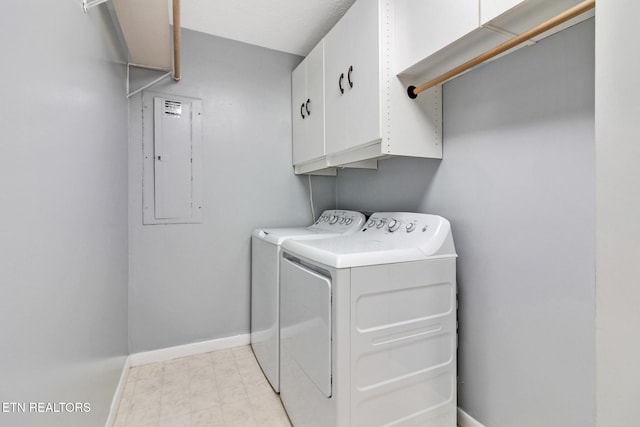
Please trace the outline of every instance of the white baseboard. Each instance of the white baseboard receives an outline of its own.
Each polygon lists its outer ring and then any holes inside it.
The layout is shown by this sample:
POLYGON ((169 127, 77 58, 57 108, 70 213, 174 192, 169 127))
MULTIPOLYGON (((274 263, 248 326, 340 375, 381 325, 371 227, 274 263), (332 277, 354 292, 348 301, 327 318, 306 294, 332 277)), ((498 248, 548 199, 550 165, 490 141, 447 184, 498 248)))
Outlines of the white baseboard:
POLYGON ((246 345, 250 344, 250 334, 245 334, 228 337, 206 341, 183 345, 150 351, 131 354, 130 359, 131 366, 137 366, 145 364, 167 361, 172 359, 191 356, 204 353, 246 345))
POLYGON ((128 378, 129 370, 131 366, 130 357, 129 355, 125 360, 125 361, 119 381, 112 400, 108 417, 104 427, 111 427, 114 425, 119 406, 128 378))
POLYGON ((481 423, 476 420, 460 408, 457 408, 457 421, 459 427, 485 427, 481 423))

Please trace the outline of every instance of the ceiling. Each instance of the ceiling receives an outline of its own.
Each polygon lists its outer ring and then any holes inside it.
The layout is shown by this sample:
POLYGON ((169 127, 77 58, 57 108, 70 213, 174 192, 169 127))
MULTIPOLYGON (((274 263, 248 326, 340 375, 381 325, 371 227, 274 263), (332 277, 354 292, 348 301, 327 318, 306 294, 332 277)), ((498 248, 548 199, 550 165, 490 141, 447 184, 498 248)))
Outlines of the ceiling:
POLYGON ((356 0, 181 0, 181 27, 297 55, 306 56, 310 51, 345 13, 356 0))

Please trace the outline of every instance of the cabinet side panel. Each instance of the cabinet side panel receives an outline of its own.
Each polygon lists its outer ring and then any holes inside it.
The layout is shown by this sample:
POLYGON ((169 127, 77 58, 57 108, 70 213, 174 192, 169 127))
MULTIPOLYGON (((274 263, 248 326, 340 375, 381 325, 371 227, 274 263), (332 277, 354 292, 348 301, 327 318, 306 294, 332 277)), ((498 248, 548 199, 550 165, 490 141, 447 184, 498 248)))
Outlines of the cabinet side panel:
POLYGON ((384 110, 381 123, 382 127, 382 139, 381 150, 382 154, 434 158, 442 158, 442 104, 441 87, 437 87, 423 93, 416 99, 410 99, 407 94, 407 88, 411 85, 417 86, 422 83, 411 77, 396 76, 393 70, 394 56, 402 49, 401 38, 398 34, 401 21, 398 17, 398 3, 387 0, 381 22, 381 71, 383 78, 381 83, 382 99, 384 110))
POLYGON ((407 87, 416 83, 414 79, 393 76, 389 76, 388 84, 389 90, 389 106, 390 114, 385 124, 388 128, 385 133, 390 137, 383 146, 386 154, 433 158, 442 158, 443 154, 442 137, 442 90, 440 85, 422 93, 415 99, 410 99, 407 94, 407 87))

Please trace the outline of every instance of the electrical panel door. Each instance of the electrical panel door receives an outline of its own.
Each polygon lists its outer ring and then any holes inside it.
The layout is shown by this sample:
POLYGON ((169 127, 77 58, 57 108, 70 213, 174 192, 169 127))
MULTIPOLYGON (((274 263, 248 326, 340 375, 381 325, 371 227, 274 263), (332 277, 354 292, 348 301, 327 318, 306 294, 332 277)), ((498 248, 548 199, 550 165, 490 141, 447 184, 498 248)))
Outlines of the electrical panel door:
MULTIPOLYGON (((145 154, 145 168, 144 197, 144 224, 171 223, 185 223, 202 222, 201 159, 201 101, 195 99, 166 95, 168 96, 153 96, 153 138, 146 138, 144 142, 145 154)), ((149 107, 151 103, 149 98, 145 107, 149 107)), ((150 127, 145 126, 145 131, 151 131, 150 127)))

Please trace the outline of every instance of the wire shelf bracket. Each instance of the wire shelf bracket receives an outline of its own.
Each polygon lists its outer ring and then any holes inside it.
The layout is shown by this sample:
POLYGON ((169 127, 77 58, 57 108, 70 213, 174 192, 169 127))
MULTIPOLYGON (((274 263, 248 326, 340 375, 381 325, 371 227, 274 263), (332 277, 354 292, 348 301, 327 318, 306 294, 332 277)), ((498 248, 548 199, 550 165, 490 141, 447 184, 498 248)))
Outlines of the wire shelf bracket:
POLYGON ((84 12, 86 13, 92 8, 101 4, 105 3, 110 0, 83 0, 82 5, 84 12))

